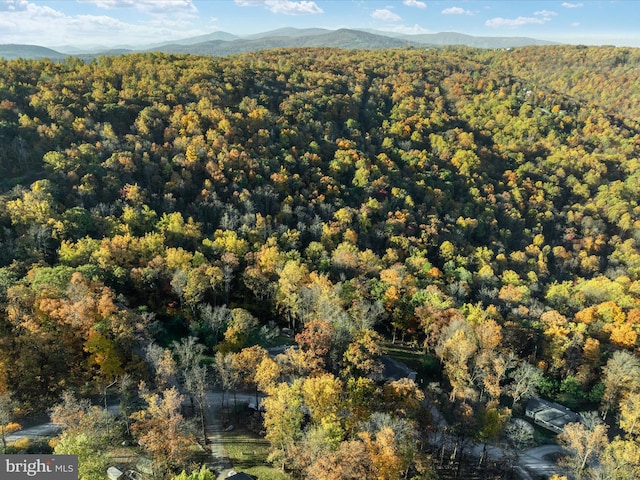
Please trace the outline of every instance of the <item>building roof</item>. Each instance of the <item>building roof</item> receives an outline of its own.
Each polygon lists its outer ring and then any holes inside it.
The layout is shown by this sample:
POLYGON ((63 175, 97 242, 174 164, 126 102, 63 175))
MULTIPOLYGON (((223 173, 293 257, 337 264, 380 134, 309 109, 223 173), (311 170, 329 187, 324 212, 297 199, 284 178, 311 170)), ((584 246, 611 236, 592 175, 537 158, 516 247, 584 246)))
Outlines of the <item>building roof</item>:
POLYGON ((557 433, 560 433, 567 424, 579 421, 579 415, 568 408, 560 404, 542 399, 538 397, 533 397, 528 402, 526 408, 526 415, 533 419, 534 423, 557 433))

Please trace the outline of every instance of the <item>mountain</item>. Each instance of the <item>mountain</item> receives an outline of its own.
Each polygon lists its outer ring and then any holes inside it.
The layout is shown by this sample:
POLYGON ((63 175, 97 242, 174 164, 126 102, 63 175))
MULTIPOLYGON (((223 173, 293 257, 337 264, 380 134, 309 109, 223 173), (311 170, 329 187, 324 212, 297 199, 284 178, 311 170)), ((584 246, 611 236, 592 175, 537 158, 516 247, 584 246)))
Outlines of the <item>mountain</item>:
POLYGON ((68 56, 68 55, 45 47, 32 45, 12 44, 0 45, 0 58, 4 58, 8 60, 18 58, 40 59, 47 58, 58 61, 58 60, 62 60, 68 56))
POLYGON ((261 50, 280 48, 303 47, 329 47, 347 49, 377 49, 394 48, 415 45, 408 41, 356 30, 342 29, 334 31, 324 31, 320 29, 312 29, 324 32, 319 34, 313 34, 313 32, 302 33, 298 31, 296 36, 288 36, 280 35, 246 39, 240 39, 227 42, 219 40, 189 45, 171 44, 152 50, 167 53, 184 53, 219 56, 223 56, 261 50))
POLYGON ((442 32, 433 34, 424 34, 404 35, 397 37, 416 43, 435 46, 443 46, 462 45, 471 47, 492 49, 497 48, 508 48, 539 45, 551 45, 556 43, 524 37, 489 37, 473 36, 452 32, 442 32))
POLYGON ((142 48, 146 50, 163 47, 167 45, 177 44, 184 45, 193 45, 206 42, 215 41, 231 41, 239 39, 240 37, 227 32, 217 31, 212 33, 193 37, 188 37, 183 39, 152 44, 142 47, 142 48))
POLYGON ((332 32, 332 30, 321 28, 310 28, 302 29, 290 27, 285 27, 279 29, 245 36, 246 39, 259 39, 269 37, 299 37, 317 35, 332 32))
POLYGON ((24 58, 61 60, 70 55, 76 55, 83 59, 90 59, 100 55, 120 55, 134 52, 155 51, 166 53, 224 56, 248 52, 278 48, 313 47, 328 47, 346 49, 379 49, 405 47, 464 45, 472 47, 492 49, 538 45, 549 45, 553 43, 525 37, 478 37, 452 32, 410 35, 367 29, 344 29, 332 30, 321 28, 282 28, 279 29, 241 37, 222 31, 168 42, 154 43, 143 46, 91 47, 66 46, 57 48, 65 53, 40 46, 18 45, 0 45, 0 56, 8 59, 20 57, 24 58))

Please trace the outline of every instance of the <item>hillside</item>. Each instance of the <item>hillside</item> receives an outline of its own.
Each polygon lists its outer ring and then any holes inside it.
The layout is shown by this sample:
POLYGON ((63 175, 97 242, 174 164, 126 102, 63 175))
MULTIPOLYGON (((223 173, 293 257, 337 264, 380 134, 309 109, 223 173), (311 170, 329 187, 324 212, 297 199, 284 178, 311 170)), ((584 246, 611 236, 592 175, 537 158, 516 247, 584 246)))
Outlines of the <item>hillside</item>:
MULTIPOLYGON (((305 48, 271 50, 223 57, 146 53, 61 62, 0 60, 0 372, 0 396, 9 391, 22 414, 41 411, 67 392, 100 397, 110 383, 127 377, 136 408, 180 406, 178 391, 194 397, 213 378, 227 391, 265 392, 266 410, 257 431, 266 432, 272 462, 293 478, 400 478, 437 473, 446 479, 458 474, 465 440, 518 442, 507 420, 522 415, 526 399, 536 393, 580 411, 599 410, 607 424, 597 424, 600 463, 573 466, 573 474, 596 475, 607 467, 637 478, 638 464, 615 464, 621 452, 640 448, 633 426, 640 387, 640 128, 637 91, 630 87, 613 105, 602 91, 623 72, 629 85, 638 85, 637 50, 551 46, 499 51, 466 48, 351 50, 312 47, 314 34, 305 48), (382 346, 392 352, 401 347, 422 383, 381 377, 382 346), (439 426, 429 418, 425 395, 447 415, 451 434, 462 440, 453 449, 425 441, 439 426), (299 348, 269 356, 266 347, 295 341, 299 348), (596 65, 602 84, 591 83, 581 75, 596 65), (279 335, 284 327, 294 331, 291 338, 279 335)), ((154 408, 127 417, 126 431, 163 472, 179 472, 188 462, 163 456, 162 434, 149 441, 154 408)), ((468 478, 504 478, 509 466, 473 462, 468 478)), ((345 30, 339 35, 355 42, 368 37, 345 30)))
POLYGON ((0 57, 8 60, 17 58, 38 59, 48 58, 54 60, 61 60, 67 57, 67 55, 48 48, 32 45, 8 44, 0 45, 0 57))

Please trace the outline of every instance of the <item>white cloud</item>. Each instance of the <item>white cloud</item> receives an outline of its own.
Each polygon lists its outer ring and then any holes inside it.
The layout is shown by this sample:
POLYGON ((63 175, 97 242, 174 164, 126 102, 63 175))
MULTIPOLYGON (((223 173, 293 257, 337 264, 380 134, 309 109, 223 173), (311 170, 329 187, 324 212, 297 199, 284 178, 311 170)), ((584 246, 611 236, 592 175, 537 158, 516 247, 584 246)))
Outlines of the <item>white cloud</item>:
POLYGON ((573 22, 569 25, 571 25, 571 27, 578 27, 582 24, 579 22, 573 22))
POLYGON ((11 13, 8 15, 46 17, 60 17, 64 16, 62 13, 48 6, 37 5, 26 0, 7 0, 9 1, 0 2, 0 11, 2 11, 4 6, 6 6, 6 10, 11 13))
POLYGON ((323 13, 323 10, 313 1, 272 0, 234 0, 237 5, 242 6, 263 6, 273 13, 280 13, 288 15, 297 15, 316 14, 323 13))
POLYGON ((543 24, 547 22, 549 18, 531 17, 524 17, 520 16, 520 17, 510 19, 499 17, 493 18, 486 21, 485 25, 492 28, 501 28, 503 27, 514 28, 530 24, 543 24))
POLYGON ((410 7, 425 8, 426 8, 426 4, 424 2, 417 0, 403 0, 403 4, 410 7))
POLYGON ((323 10, 313 1, 300 1, 278 0, 272 0, 266 2, 268 9, 275 13, 281 13, 289 15, 297 15, 316 14, 323 13, 323 10))
POLYGON ((564 2, 563 4, 562 2, 562 7, 567 8, 579 8, 583 6, 583 3, 574 3, 564 2))
POLYGON ((376 9, 371 15, 371 17, 380 20, 392 22, 398 22, 402 18, 388 9, 376 9))
POLYGON ((194 16, 189 7, 191 1, 180 0, 181 7, 188 7, 187 11, 171 11, 149 10, 152 4, 163 3, 164 8, 177 8, 179 2, 172 0, 168 3, 148 0, 141 0, 139 5, 131 6, 145 12, 146 16, 138 15, 136 20, 124 21, 108 15, 69 15, 48 6, 40 5, 24 0, 0 2, 1 19, 0 24, 0 43, 20 43, 49 46, 73 45, 86 47, 101 44, 105 46, 124 45, 147 45, 151 39, 163 38, 167 40, 199 35, 207 32, 194 29, 190 19, 194 16))
POLYGON ((441 11, 441 14, 448 15, 470 15, 474 14, 470 11, 462 8, 453 6, 455 7, 450 7, 445 9, 441 11))
POLYGON ((197 9, 193 3, 193 0, 78 0, 83 3, 92 3, 101 8, 107 9, 124 8, 132 7, 150 13, 160 13, 170 11, 178 11, 195 13, 197 9))
POLYGON ((550 17, 557 16, 557 13, 553 11, 550 11, 545 9, 545 10, 538 11, 534 12, 534 15, 539 16, 545 17, 546 18, 550 17))

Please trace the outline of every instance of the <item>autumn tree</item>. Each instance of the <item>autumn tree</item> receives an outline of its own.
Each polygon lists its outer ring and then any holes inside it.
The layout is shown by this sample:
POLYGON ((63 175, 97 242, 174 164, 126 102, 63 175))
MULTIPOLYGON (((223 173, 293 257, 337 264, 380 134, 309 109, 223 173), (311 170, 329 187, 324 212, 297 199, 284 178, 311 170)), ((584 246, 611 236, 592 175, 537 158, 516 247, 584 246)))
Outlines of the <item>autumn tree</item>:
POLYGON ((14 417, 14 409, 16 405, 8 393, 0 394, 0 438, 2 442, 2 450, 3 454, 7 452, 7 447, 6 436, 20 429, 22 427, 17 422, 13 421, 14 417))
POLYGON ((176 385, 177 381, 178 367, 170 349, 161 347, 154 343, 152 343, 146 346, 145 351, 146 360, 148 361, 154 374, 156 384, 159 388, 163 388, 176 385))
POLYGON ((310 320, 312 321, 306 322, 302 331, 296 335, 296 342, 301 349, 310 353, 309 359, 313 370, 324 370, 328 364, 328 356, 331 349, 331 341, 335 333, 335 327, 325 320, 310 320))
POLYGON ((451 386, 450 400, 458 398, 474 398, 474 393, 469 362, 477 349, 473 331, 467 322, 463 319, 455 319, 446 328, 442 330, 438 345, 436 348, 436 354, 440 359, 443 364, 443 368, 451 386))
POLYGON ((344 371, 347 376, 367 376, 374 377, 382 372, 382 366, 378 359, 381 354, 381 349, 379 345, 381 340, 379 334, 372 330, 363 330, 358 332, 353 340, 348 346, 343 356, 344 367, 344 371))
POLYGON ((623 480, 632 480, 639 477, 640 471, 640 445, 635 439, 616 437, 606 445, 603 453, 599 459, 599 466, 596 473, 601 478, 613 478, 623 480))
POLYGON ((263 404, 265 409, 264 424, 266 431, 266 437, 271 445, 271 452, 268 459, 284 468, 290 460, 290 455, 297 443, 302 437, 302 429, 304 417, 302 389, 303 380, 296 380, 291 384, 280 383, 264 400, 263 404))
POLYGON ((346 480, 357 480, 368 477, 371 473, 371 460, 370 455, 365 443, 360 440, 350 440, 341 443, 337 450, 324 451, 322 455, 318 455, 314 462, 306 468, 305 472, 308 479, 329 480, 338 478, 346 480))
POLYGON ((235 352, 240 350, 246 343, 250 336, 258 326, 258 320, 248 311, 242 308, 233 308, 231 312, 224 335, 224 342, 218 345, 218 351, 225 352, 235 352))
POLYGON ((633 438, 636 429, 640 420, 640 392, 636 391, 628 392, 625 397, 621 399, 619 406, 619 427, 626 432, 629 436, 633 438))
POLYGON ((324 374, 307 378, 302 385, 302 394, 303 400, 312 422, 323 431, 328 441, 334 448, 342 441, 344 434, 344 430, 340 413, 342 410, 343 400, 343 386, 342 382, 331 374, 324 374))
POLYGON ((191 456, 191 447, 195 441, 188 423, 181 414, 181 405, 183 398, 174 386, 160 393, 152 393, 142 390, 141 396, 147 404, 145 408, 131 414, 133 421, 131 429, 140 446, 152 456, 154 468, 160 475, 165 475, 185 465, 191 456))
POLYGON ((232 357, 232 367, 238 376, 240 385, 245 389, 254 390, 256 397, 255 405, 258 406, 259 402, 258 392, 259 388, 258 377, 258 370, 262 362, 268 357, 265 349, 257 345, 251 347, 245 348, 232 357))
POLYGON ((62 433, 51 442, 55 453, 77 455, 79 462, 79 477, 85 480, 97 480, 103 477, 108 464, 108 460, 103 453, 116 446, 122 439, 123 430, 112 414, 105 409, 97 406, 92 406, 88 400, 77 399, 73 394, 67 391, 62 397, 62 401, 53 407, 50 412, 51 421, 61 427, 62 433))
POLYGON ((605 389, 602 399, 601 410, 603 419, 606 419, 610 409, 617 406, 620 398, 627 392, 631 392, 637 390, 640 384, 640 362, 635 355, 625 351, 615 351, 603 369, 603 381, 605 389))
POLYGON ((596 412, 590 412, 583 416, 582 422, 571 423, 565 426, 563 430, 558 436, 559 441, 570 454, 563 459, 563 463, 568 467, 577 478, 584 478, 590 461, 600 458, 608 442, 607 433, 608 427, 601 422, 596 412))

